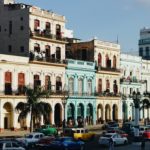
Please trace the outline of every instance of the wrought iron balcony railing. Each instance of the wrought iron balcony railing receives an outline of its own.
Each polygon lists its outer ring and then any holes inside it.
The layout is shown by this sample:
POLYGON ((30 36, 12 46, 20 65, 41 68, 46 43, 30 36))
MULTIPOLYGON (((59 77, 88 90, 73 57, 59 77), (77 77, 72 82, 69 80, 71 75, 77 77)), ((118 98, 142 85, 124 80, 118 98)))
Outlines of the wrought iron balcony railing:
POLYGON ((65 60, 55 59, 57 58, 46 57, 42 55, 44 54, 40 53, 36 54, 34 52, 30 52, 29 60, 32 61, 38 61, 50 63, 54 63, 63 64, 67 64, 67 60, 63 59, 65 60))
POLYGON ((108 67, 96 66, 96 70, 99 71, 107 71, 116 72, 120 73, 120 69, 108 67))

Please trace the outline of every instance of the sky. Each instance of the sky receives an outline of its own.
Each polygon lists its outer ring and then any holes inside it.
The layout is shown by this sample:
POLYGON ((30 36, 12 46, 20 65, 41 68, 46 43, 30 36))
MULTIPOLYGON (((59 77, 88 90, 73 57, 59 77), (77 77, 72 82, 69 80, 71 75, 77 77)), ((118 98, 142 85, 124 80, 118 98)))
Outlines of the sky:
POLYGON ((66 27, 74 31, 74 37, 83 40, 83 41, 90 40, 96 37, 100 40, 108 41, 112 42, 116 42, 118 36, 118 41, 121 46, 122 52, 129 53, 136 53, 138 50, 138 44, 140 29, 144 27, 150 27, 150 0, 16 0, 16 2, 29 4, 37 6, 47 10, 50 10, 58 14, 65 16, 67 20, 66 27))

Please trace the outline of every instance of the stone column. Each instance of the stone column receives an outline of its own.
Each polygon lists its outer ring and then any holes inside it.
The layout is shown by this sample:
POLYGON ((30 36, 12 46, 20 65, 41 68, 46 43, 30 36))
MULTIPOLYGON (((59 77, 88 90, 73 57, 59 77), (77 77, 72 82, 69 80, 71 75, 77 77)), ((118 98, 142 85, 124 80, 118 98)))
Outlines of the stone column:
POLYGON ((55 124, 54 119, 55 116, 54 115, 55 109, 53 105, 52 104, 53 107, 52 108, 51 121, 52 125, 54 125, 55 124))
POLYGON ((87 124, 86 115, 87 117, 87 105, 88 104, 84 103, 84 119, 83 117, 84 121, 84 126, 88 125, 87 124))
POLYGON ((77 124, 77 112, 78 114, 77 109, 78 103, 75 103, 75 111, 74 115, 75 115, 74 117, 75 121, 76 126, 77 124))
POLYGON ((96 117, 97 119, 96 115, 97 117, 96 110, 96 106, 93 105, 93 123, 95 126, 96 122, 96 117))
POLYGON ((18 74, 15 69, 13 73, 12 71, 12 91, 16 93, 18 89, 18 74))
POLYGON ((10 121, 14 121, 12 123, 13 127, 12 125, 12 130, 17 131, 19 128, 20 130, 20 123, 18 122, 18 118, 19 114, 15 109, 15 107, 12 113, 13 117, 12 115, 13 120, 10 121))
POLYGON ((78 77, 79 76, 75 75, 74 84, 75 87, 74 88, 75 93, 78 93, 78 77))
POLYGON ((26 123, 27 129, 31 130, 30 129, 30 125, 31 113, 29 113, 26 118, 26 123))
POLYGON ((87 89, 88 91, 87 86, 87 78, 88 77, 84 76, 83 85, 83 93, 87 93, 88 92, 87 89))
POLYGON ((1 133, 4 129, 4 118, 2 110, 2 102, 0 100, 0 131, 1 133))
POLYGON ((0 71, 0 84, 1 82, 0 87, 0 93, 4 93, 5 87, 5 81, 4 74, 5 74, 1 68, 0 71))

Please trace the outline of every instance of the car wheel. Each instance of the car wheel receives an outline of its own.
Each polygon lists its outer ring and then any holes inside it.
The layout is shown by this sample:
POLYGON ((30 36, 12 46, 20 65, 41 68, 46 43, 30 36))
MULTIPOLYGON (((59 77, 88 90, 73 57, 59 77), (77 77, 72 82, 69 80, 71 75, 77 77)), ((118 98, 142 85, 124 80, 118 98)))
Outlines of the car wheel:
POLYGON ((84 150, 84 145, 81 145, 80 150, 84 150))
POLYGON ((124 142, 124 145, 128 144, 127 143, 126 139, 124 142))

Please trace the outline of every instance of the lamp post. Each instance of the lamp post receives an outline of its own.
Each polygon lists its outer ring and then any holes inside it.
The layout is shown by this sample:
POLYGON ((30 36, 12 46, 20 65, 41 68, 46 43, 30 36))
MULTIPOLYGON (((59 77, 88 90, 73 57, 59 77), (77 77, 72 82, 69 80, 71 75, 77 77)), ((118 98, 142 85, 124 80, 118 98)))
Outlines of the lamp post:
POLYGON ((141 96, 140 92, 137 92, 137 94, 134 90, 133 95, 134 96, 132 96, 135 109, 135 130, 134 134, 137 138, 139 135, 139 114, 140 104, 141 96))
POLYGON ((62 101, 64 112, 63 117, 64 115, 63 126, 63 130, 66 126, 65 114, 65 110, 67 102, 69 96, 69 92, 65 90, 62 92, 63 98, 62 96, 62 101))

